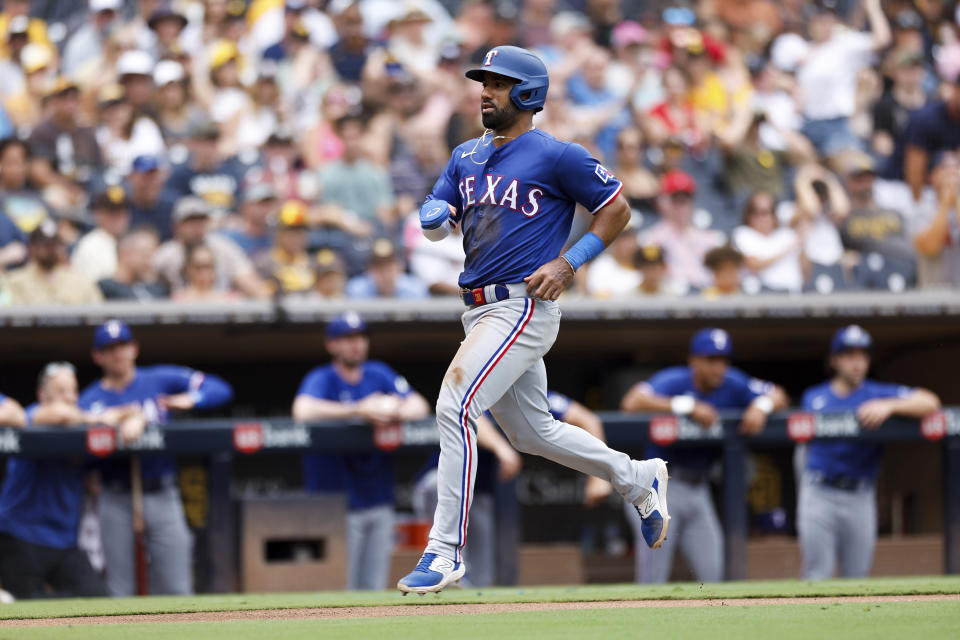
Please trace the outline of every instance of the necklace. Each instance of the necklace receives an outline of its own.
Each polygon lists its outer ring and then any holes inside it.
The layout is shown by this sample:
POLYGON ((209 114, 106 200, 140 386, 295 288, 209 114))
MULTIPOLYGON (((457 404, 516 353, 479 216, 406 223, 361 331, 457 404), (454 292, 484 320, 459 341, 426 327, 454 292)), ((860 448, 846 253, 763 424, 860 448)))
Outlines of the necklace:
MULTIPOLYGON (((461 159, 468 158, 476 165, 483 165, 487 162, 487 158, 479 162, 473 158, 474 155, 481 144, 485 147, 490 145, 494 141, 498 139, 514 139, 520 136, 492 136, 489 138, 489 142, 486 142, 488 133, 489 134, 494 132, 490 129, 486 129, 481 137, 477 141, 471 151, 467 152, 461 152, 461 159)), ((532 125, 528 131, 535 129, 532 125)))
MULTIPOLYGON (((504 139, 514 139, 519 136, 507 136, 500 135, 496 136, 493 136, 491 139, 492 141, 504 139)), ((536 127, 532 126, 527 130, 529 131, 534 129, 536 127)), ((486 130, 485 133, 487 132, 491 132, 491 130, 486 130)))

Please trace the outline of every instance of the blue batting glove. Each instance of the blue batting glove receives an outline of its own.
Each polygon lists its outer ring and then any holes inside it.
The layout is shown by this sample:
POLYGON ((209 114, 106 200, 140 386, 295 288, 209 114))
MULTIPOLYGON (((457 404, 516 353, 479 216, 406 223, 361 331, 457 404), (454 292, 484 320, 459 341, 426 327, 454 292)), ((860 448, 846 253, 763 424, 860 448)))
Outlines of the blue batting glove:
POLYGON ((430 199, 423 204, 419 212, 421 228, 425 230, 430 230, 437 229, 446 222, 450 215, 450 206, 447 202, 437 199, 430 199))

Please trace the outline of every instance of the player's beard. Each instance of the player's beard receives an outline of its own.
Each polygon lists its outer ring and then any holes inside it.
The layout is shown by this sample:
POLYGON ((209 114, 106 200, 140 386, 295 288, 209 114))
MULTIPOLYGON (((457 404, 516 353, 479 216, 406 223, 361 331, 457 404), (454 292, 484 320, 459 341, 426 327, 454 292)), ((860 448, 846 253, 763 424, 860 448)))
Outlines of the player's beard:
POLYGON ((491 112, 481 114, 483 127, 495 131, 501 131, 506 129, 513 125, 521 111, 510 101, 503 107, 497 107, 491 112))

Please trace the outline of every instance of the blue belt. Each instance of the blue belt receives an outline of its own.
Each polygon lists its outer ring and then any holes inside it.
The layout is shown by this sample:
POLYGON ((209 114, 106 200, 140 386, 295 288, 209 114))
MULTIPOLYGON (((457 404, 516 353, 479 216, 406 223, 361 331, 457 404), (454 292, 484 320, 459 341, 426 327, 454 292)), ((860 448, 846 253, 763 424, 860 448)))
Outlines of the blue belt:
POLYGON ((508 287, 502 284, 497 284, 471 289, 461 289, 461 294, 463 301, 466 306, 478 306, 501 301, 510 298, 510 293, 508 287))

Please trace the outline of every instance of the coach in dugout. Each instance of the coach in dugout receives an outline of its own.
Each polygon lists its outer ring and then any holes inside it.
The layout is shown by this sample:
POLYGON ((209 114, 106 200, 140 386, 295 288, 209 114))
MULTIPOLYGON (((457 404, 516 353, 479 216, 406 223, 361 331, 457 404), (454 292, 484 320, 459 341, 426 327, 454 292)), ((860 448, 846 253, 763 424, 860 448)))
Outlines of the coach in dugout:
MULTIPOLYGON (((797 521, 803 561, 803 576, 807 579, 826 579, 832 577, 838 562, 842 577, 865 577, 870 572, 877 533, 876 481, 882 453, 881 445, 850 440, 815 440, 808 443, 799 491, 797 521)), ((859 326, 851 325, 837 331, 831 342, 829 363, 834 375, 830 380, 805 391, 802 401, 803 410, 815 412, 855 412, 860 426, 865 429, 877 429, 892 415, 921 419, 940 409, 940 399, 929 390, 879 382, 866 378, 870 364, 871 336, 859 326)))
MULTIPOLYGON (((87 465, 77 460, 45 460, 13 457, 7 461, 7 471, 0 497, 0 584, 18 599, 53 596, 66 597, 106 596, 107 592, 101 579, 92 568, 85 552, 78 548, 77 535, 83 502, 84 478, 88 470, 87 465)), ((73 365, 66 362, 54 362, 47 365, 38 378, 37 401, 26 410, 26 428, 37 425, 71 427, 95 421, 120 428, 122 437, 127 440, 137 439, 144 429, 145 419, 136 407, 120 407, 94 417, 78 407, 78 385, 73 365)))
MULTIPOLYGON (((406 380, 384 363, 367 359, 370 346, 366 323, 356 312, 347 312, 332 319, 326 326, 326 347, 332 358, 332 363, 312 369, 304 378, 293 403, 292 414, 295 420, 305 422, 328 420, 359 420, 370 423, 374 429, 388 429, 400 422, 423 419, 431 411, 424 398, 410 388, 406 380)), ((394 463, 392 454, 377 452, 341 455, 309 454, 303 457, 306 490, 313 492, 347 492, 348 510, 346 523, 348 560, 347 589, 383 589, 387 587, 394 534, 394 463)))
MULTIPOLYGON (((621 408, 626 411, 668 412, 689 417, 706 430, 718 422, 718 410, 742 410, 741 433, 752 434, 762 431, 771 412, 788 406, 787 394, 779 386, 752 377, 729 365, 733 349, 729 334, 722 329, 708 328, 695 333, 690 343, 688 365, 665 369, 630 389, 622 401, 621 408)), ((644 457, 660 457, 668 461, 671 518, 668 537, 659 551, 651 552, 643 545, 637 545, 636 578, 638 582, 661 583, 669 580, 674 552, 679 546, 699 582, 723 580, 723 534, 711 496, 708 480, 712 468, 718 461, 718 449, 700 447, 666 448, 650 444, 644 457)), ((635 539, 639 539, 640 520, 633 508, 625 510, 633 528, 635 539)))
MULTIPOLYGON (((94 362, 103 370, 103 378, 87 387, 80 396, 79 407, 96 415, 114 407, 137 405, 150 423, 164 423, 171 410, 207 409, 222 406, 231 400, 233 392, 229 384, 217 377, 184 367, 168 365, 141 367, 136 366, 139 347, 129 326, 117 320, 110 320, 95 330, 92 355, 94 362)), ((149 564, 149 593, 154 594, 189 594, 193 592, 192 565, 192 537, 186 522, 176 478, 176 462, 170 455, 142 455, 140 460, 144 523, 149 564)), ((136 595, 136 575, 131 486, 131 466, 129 460, 110 460, 100 464, 103 485, 99 503, 108 592, 115 597, 136 595)))

